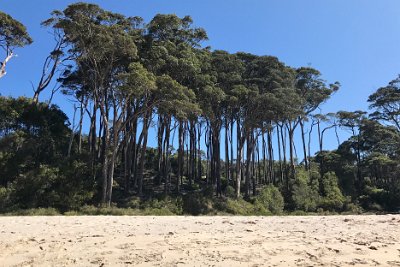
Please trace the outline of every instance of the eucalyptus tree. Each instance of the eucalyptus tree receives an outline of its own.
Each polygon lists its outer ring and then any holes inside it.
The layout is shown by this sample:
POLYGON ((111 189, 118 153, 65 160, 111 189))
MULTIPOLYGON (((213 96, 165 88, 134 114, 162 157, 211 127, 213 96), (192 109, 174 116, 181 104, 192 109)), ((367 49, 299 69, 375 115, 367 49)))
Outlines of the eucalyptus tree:
MULTIPOLYGON (((117 92, 119 101, 121 108, 117 122, 113 127, 114 135, 114 140, 118 140, 118 133, 123 130, 123 138, 124 142, 123 147, 124 171, 125 191, 129 192, 132 175, 138 183, 138 192, 141 196, 143 187, 143 175, 148 132, 152 118, 152 114, 157 100, 155 95, 157 92, 157 77, 146 69, 143 65, 138 62, 134 62, 130 64, 127 72, 120 74, 121 84, 117 92), (136 143, 136 135, 139 117, 143 117, 142 130, 142 134, 137 145, 136 143), (137 169, 138 148, 141 147, 140 154, 140 163, 137 169)), ((113 157, 116 156, 118 146, 114 146, 113 157)))
MULTIPOLYGON (((34 89, 33 101, 37 104, 39 101, 39 97, 42 92, 50 85, 53 79, 59 71, 63 70, 59 67, 67 62, 71 59, 65 55, 64 51, 67 45, 63 35, 58 29, 53 29, 53 35, 55 42, 54 48, 45 59, 42 67, 40 79, 37 85, 34 89)), ((52 90, 51 95, 49 102, 50 103, 54 93, 61 87, 56 85, 52 90)), ((81 111, 81 119, 82 117, 83 109, 82 105, 80 109, 81 111)), ((47 26, 46 21, 41 25, 47 26)))
POLYGON ((338 117, 336 113, 330 113, 326 114, 314 114, 310 117, 312 122, 310 126, 309 134, 308 147, 308 152, 310 156, 311 145, 311 141, 312 137, 311 136, 314 126, 317 126, 318 143, 319 147, 319 152, 322 152, 323 150, 324 136, 326 132, 330 129, 335 128, 338 145, 340 145, 340 142, 338 138, 337 131, 336 127, 338 126, 338 117), (325 124, 325 127, 322 125, 325 124))
MULTIPOLYGON (((186 87, 180 84, 167 75, 163 75, 158 78, 157 83, 159 89, 156 98, 159 99, 157 106, 157 108, 161 114, 166 113, 175 118, 179 122, 187 119, 191 114, 195 114, 199 112, 198 105, 194 102, 195 98, 194 92, 186 87)), ((164 159, 163 172, 165 176, 165 191, 166 193, 170 192, 171 181, 170 168, 170 130, 167 128, 164 143, 164 159)), ((180 183, 179 170, 175 188, 179 188, 180 183)), ((180 153, 183 153, 183 145, 180 140, 180 153)), ((179 160, 183 160, 182 154, 179 154, 182 158, 179 160)), ((181 169, 183 165, 179 165, 181 169)))
POLYGON ((281 174, 281 181, 283 177, 285 181, 285 186, 286 192, 290 192, 290 179, 295 179, 294 143, 294 130, 296 126, 296 121, 298 117, 302 115, 302 107, 303 101, 301 97, 297 94, 296 90, 292 87, 276 88, 273 93, 276 99, 273 103, 272 108, 275 114, 275 119, 280 129, 278 136, 280 132, 282 149, 283 153, 283 165, 284 167, 281 174), (284 134, 286 128, 288 133, 289 149, 289 160, 290 166, 289 171, 286 167, 286 137, 284 134))
MULTIPOLYGON (((282 125, 281 134, 283 134, 283 125, 291 123, 291 120, 287 120, 288 116, 292 116, 300 111, 296 110, 298 106, 298 98, 290 94, 285 97, 278 92, 281 90, 292 92, 292 90, 287 90, 284 88, 292 88, 292 83, 294 75, 294 72, 292 68, 286 66, 275 57, 269 56, 264 56, 255 61, 253 79, 259 89, 261 103, 257 113, 260 114, 258 125, 264 138, 265 131, 267 133, 268 147, 268 153, 270 160, 269 166, 270 178, 272 180, 273 165, 272 138, 272 133, 274 129, 274 125, 282 125), (280 105, 286 103, 284 107, 281 107, 281 111, 277 110, 276 104, 280 105), (285 117, 282 122, 282 112, 286 112, 285 117), (290 99, 291 103, 286 101, 290 99)), ((281 145, 285 146, 283 141, 281 145)))
POLYGON ((25 26, 20 22, 16 20, 9 15, 1 11, 0 12, 0 47, 2 51, 3 49, 4 54, 4 58, 0 64, 0 78, 6 75, 6 66, 11 59, 11 58, 15 56, 14 51, 16 48, 21 47, 28 45, 32 43, 32 39, 29 35, 27 31, 25 26))
MULTIPOLYGON (((201 62, 197 56, 196 49, 199 48, 202 41, 207 40, 206 32, 201 28, 192 27, 193 22, 190 16, 186 16, 181 18, 175 15, 167 15, 157 14, 150 22, 147 26, 147 33, 145 37, 146 41, 143 50, 145 65, 158 76, 166 75, 184 87, 176 87, 169 89, 182 88, 189 90, 198 91, 198 85, 197 78, 201 73, 201 62)), ((168 174, 163 171, 169 163, 165 158, 169 148, 162 145, 164 139, 168 139, 170 135, 171 127, 174 111, 167 110, 165 108, 158 111, 158 147, 159 175, 158 183, 160 183, 163 176, 166 182, 168 174)), ((194 161, 195 139, 195 122, 197 119, 198 109, 194 109, 192 113, 184 116, 175 117, 178 123, 179 131, 178 166, 179 164, 178 179, 182 176, 183 165, 184 143, 183 145, 184 126, 188 120, 190 120, 191 146, 191 171, 189 175, 189 181, 191 184, 196 166, 194 161)))
MULTIPOLYGON (((287 67, 275 57, 269 56, 257 56, 244 53, 237 54, 245 66, 245 69, 242 75, 243 83, 244 87, 242 87, 240 100, 242 113, 242 121, 237 123, 237 127, 242 129, 239 134, 238 145, 240 151, 246 141, 246 173, 245 177, 246 189, 246 195, 248 195, 250 190, 250 180, 253 180, 253 194, 255 190, 254 175, 251 174, 250 167, 251 163, 250 159, 254 156, 256 145, 258 141, 258 129, 261 129, 261 134, 264 135, 266 130, 269 142, 268 149, 270 158, 272 158, 272 138, 273 122, 278 123, 282 121, 282 116, 279 112, 288 112, 291 108, 286 106, 279 110, 277 105, 281 105, 285 103, 288 105, 297 104, 295 100, 289 100, 290 96, 279 95, 279 90, 286 88, 291 88, 294 75, 293 69, 287 67)), ((269 170, 272 174, 273 163, 271 160, 269 170)), ((287 121, 285 117, 284 123, 280 124, 283 126, 287 121)))
POLYGON ((296 70, 295 87, 298 93, 303 100, 303 115, 299 117, 296 123, 294 129, 298 124, 300 125, 303 149, 304 158, 304 162, 306 169, 309 169, 308 165, 308 161, 306 145, 304 124, 307 121, 310 114, 320 107, 321 104, 327 101, 331 95, 339 89, 340 85, 338 82, 331 84, 327 84, 327 82, 321 78, 321 73, 317 70, 313 68, 309 67, 301 67, 296 70))
POLYGON ((218 70, 220 59, 225 53, 221 51, 217 51, 213 53, 208 53, 208 58, 202 60, 208 60, 211 67, 209 70, 210 72, 210 83, 203 87, 198 93, 200 105, 202 109, 204 117, 207 123, 206 136, 207 154, 210 160, 209 164, 210 168, 210 173, 207 173, 207 179, 210 175, 212 187, 216 187, 216 191, 219 196, 222 192, 221 183, 220 140, 220 137, 222 125, 223 107, 225 103, 226 94, 219 84, 222 80, 218 80, 218 70))
POLYGON ((370 103, 370 108, 376 110, 369 116, 374 119, 391 123, 400 131, 400 75, 399 77, 391 81, 387 86, 379 88, 378 90, 369 96, 368 100, 371 104, 370 103))
MULTIPOLYGON (((225 125, 225 155, 226 161, 225 178, 229 181, 230 167, 228 139, 228 129, 231 128, 231 140, 233 136, 233 124, 236 107, 235 106, 236 98, 233 92, 236 86, 240 85, 241 81, 241 74, 243 71, 243 65, 236 55, 232 55, 225 51, 217 50, 210 54, 210 71, 211 83, 199 92, 201 105, 205 117, 210 125, 209 133, 211 142, 211 176, 216 187, 218 195, 222 193, 221 182, 221 172, 220 153, 221 149, 220 144, 220 136, 223 125, 225 125)), ((231 146, 231 152, 233 152, 231 146)))
POLYGON ((360 143, 360 148, 363 153, 363 160, 362 165, 364 168, 363 173, 370 178, 370 182, 379 188, 382 187, 388 190, 395 188, 398 180, 396 176, 400 157, 400 132, 393 126, 385 126, 373 120, 362 120, 360 143))
POLYGON ((366 118, 366 112, 359 110, 353 112, 343 111, 338 112, 339 123, 340 127, 351 130, 350 144, 349 142, 351 148, 354 152, 356 161, 356 186, 358 191, 360 192, 362 188, 361 165, 362 161, 361 140, 361 127, 362 123, 366 118))
POLYGON ((64 11, 54 11, 51 18, 44 23, 63 32, 69 48, 67 52, 74 58, 75 64, 66 75, 79 69, 82 73, 83 83, 88 86, 91 98, 95 107, 92 116, 92 121, 94 125, 97 119, 95 115, 99 109, 102 129, 101 155, 102 173, 102 202, 110 205, 111 199, 115 158, 118 142, 118 118, 122 115, 118 113, 119 105, 124 105, 118 98, 118 73, 125 71, 136 56, 137 52, 134 36, 131 35, 132 21, 124 16, 103 10, 98 5, 83 3, 69 5, 64 11), (113 115, 112 126, 110 122, 111 110, 113 115), (114 129, 112 134, 110 128, 114 129))

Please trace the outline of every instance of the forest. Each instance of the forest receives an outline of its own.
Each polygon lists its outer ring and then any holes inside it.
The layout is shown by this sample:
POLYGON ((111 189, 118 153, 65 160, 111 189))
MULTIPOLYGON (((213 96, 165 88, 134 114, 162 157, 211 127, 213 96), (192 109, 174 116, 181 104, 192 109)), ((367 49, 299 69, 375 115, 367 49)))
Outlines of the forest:
MULTIPOLYGON (((54 42, 54 48, 44 60, 32 98, 0 96, 0 213, 22 212, 38 209, 45 213, 124 214, 180 215, 223 214, 254 215, 324 213, 397 212, 400 208, 400 77, 379 88, 368 97, 369 110, 341 111, 325 114, 322 107, 340 87, 340 82, 325 80, 319 70, 308 66, 292 68, 273 56, 242 52, 232 53, 203 46, 208 39, 205 29, 194 26, 191 16, 180 17, 172 14, 158 14, 148 22, 137 16, 129 17, 106 10, 95 4, 75 3, 62 10, 54 10, 41 25, 53 33, 48 42, 54 42), (73 101, 73 116, 69 116, 51 101, 55 93, 73 101), (343 141, 336 137, 337 149, 324 150, 327 136, 338 136, 338 131, 347 131, 349 138, 343 141), (39 100, 45 91, 52 96, 48 99, 39 100)), ((16 51, 33 42, 25 26, 11 16, 0 11, 0 79, 7 79, 7 66, 12 63, 16 51)))

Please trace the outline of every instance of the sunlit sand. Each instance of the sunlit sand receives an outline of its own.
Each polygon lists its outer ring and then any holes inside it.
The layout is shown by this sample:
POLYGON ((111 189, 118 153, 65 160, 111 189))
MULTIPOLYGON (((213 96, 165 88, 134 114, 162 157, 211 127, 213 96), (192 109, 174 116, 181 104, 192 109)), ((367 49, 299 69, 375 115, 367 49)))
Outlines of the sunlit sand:
POLYGON ((0 217, 0 266, 323 266, 348 266, 352 265, 377 266, 400 266, 400 215, 385 215, 383 216, 356 216, 242 217, 123 217, 103 216, 93 217, 89 216, 73 217, 0 217))

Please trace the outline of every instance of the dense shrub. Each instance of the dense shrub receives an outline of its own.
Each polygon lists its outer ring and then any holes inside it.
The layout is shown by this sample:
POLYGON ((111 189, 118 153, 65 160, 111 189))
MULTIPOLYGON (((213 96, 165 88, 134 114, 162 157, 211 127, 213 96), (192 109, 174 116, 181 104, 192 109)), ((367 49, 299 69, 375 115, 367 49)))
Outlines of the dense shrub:
POLYGON ((325 174, 324 174, 322 182, 323 194, 322 198, 320 200, 319 207, 323 208, 325 210, 334 210, 339 211, 343 209, 343 206, 346 200, 346 199, 343 195, 338 185, 338 179, 335 173, 333 172, 329 172, 325 174))
POLYGON ((143 203, 142 208, 147 212, 145 213, 151 214, 151 210, 160 215, 181 215, 183 212, 183 202, 181 197, 162 196, 160 199, 152 199, 147 201, 143 203))
POLYGON ((54 207, 63 210, 79 208, 90 200, 93 196, 93 187, 89 182, 89 176, 84 174, 88 169, 80 163, 74 162, 60 168, 42 165, 35 169, 19 175, 11 185, 11 199, 18 204, 20 208, 54 207))
POLYGON ((365 186, 363 193, 364 194, 359 197, 359 200, 363 208, 370 210, 378 211, 382 211, 385 207, 385 204, 389 202, 388 201, 390 197, 390 195, 388 191, 381 188, 378 188, 370 186, 365 186))
POLYGON ((35 208, 33 209, 16 209, 2 214, 2 215, 9 216, 57 216, 62 214, 56 209, 54 208, 35 208))
POLYGON ((253 204, 241 198, 237 199, 227 199, 225 203, 224 210, 222 210, 230 214, 237 215, 254 215, 255 210, 253 204))
POLYGON ((284 206, 284 200, 282 195, 278 188, 272 185, 268 185, 261 190, 260 194, 256 197, 255 204, 256 205, 265 209, 265 211, 269 211, 274 214, 278 214, 282 213, 284 206))
POLYGON ((318 187, 319 189, 318 181, 317 174, 313 173, 310 180, 308 172, 302 170, 298 170, 297 178, 293 186, 292 193, 293 205, 294 210, 315 211, 317 207, 320 197, 318 193, 318 187))
POLYGON ((212 198, 209 197, 200 192, 194 192, 190 193, 186 194, 188 195, 183 196, 183 206, 182 204, 183 213, 186 214, 197 215, 206 214, 212 211, 213 209, 213 202, 212 198))
POLYGON ((8 188, 4 187, 0 187, 0 212, 4 212, 5 211, 9 208, 11 204, 10 197, 10 190, 8 188))
POLYGON ((226 197, 230 198, 234 198, 236 197, 235 188, 229 185, 225 188, 225 193, 226 197))

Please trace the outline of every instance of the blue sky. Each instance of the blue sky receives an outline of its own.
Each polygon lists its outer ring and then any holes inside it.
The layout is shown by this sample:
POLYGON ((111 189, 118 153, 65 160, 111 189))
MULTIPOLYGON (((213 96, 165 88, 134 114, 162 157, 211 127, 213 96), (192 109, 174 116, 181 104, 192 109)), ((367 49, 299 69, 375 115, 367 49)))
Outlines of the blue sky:
MULTIPOLYGON (((206 29, 210 39, 206 44, 215 49, 222 49, 231 52, 244 51, 260 55, 272 55, 277 57, 288 65, 295 67, 311 65, 321 71, 324 79, 330 82, 339 81, 343 87, 322 108, 323 113, 341 110, 367 109, 368 105, 366 101, 369 95, 379 87, 385 85, 400 72, 400 55, 399 51, 400 37, 400 1, 396 0, 373 1, 369 0, 285 0, 231 0, 227 1, 209 0, 194 1, 186 0, 135 0, 101 1, 89 1, 98 4, 106 9, 132 16, 141 16, 148 22, 156 13, 174 13, 180 16, 189 15, 193 17, 195 25, 206 29)), ((26 25, 34 41, 31 46, 17 50, 18 57, 9 62, 7 75, 0 80, 0 94, 16 96, 24 95, 33 96, 31 83, 36 84, 40 76, 40 70, 44 59, 52 48, 53 41, 48 29, 40 27, 40 22, 49 17, 52 10, 64 8, 75 1, 61 0, 0 0, 0 10, 9 14, 26 25)), ((72 104, 60 95, 55 98, 55 102, 70 115, 72 104)), ((327 148, 332 148, 337 144, 332 140, 327 142, 327 148)))

